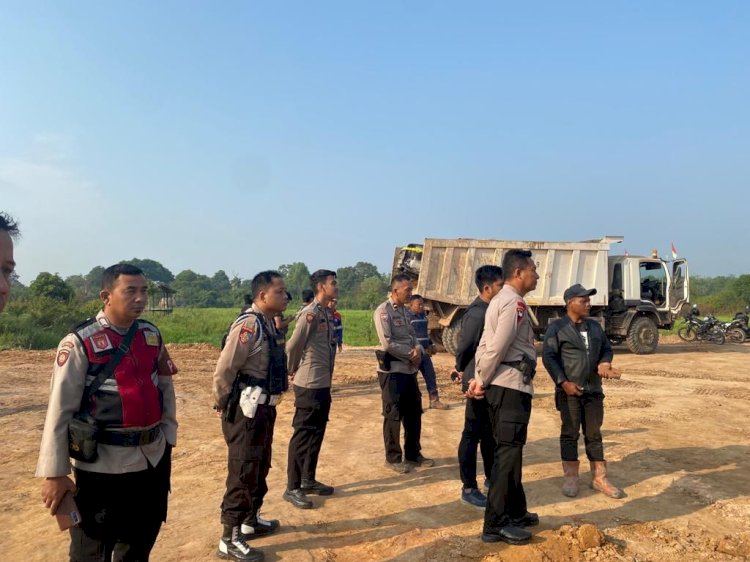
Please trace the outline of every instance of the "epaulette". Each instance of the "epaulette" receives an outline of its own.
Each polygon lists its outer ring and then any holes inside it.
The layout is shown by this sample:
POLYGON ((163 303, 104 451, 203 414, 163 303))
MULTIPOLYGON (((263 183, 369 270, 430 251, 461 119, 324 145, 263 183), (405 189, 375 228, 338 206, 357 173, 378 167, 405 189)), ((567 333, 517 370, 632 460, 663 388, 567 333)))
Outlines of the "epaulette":
POLYGON ((95 318, 89 318, 75 327, 74 327, 72 331, 81 341, 95 334, 104 329, 100 322, 95 318))

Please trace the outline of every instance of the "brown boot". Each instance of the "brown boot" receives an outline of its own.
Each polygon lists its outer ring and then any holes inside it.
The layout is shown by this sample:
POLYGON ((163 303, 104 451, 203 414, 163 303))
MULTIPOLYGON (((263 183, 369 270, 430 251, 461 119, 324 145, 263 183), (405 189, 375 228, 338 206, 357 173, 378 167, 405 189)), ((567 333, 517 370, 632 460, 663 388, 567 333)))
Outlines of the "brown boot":
POLYGON ((579 490, 579 471, 580 461, 562 461, 562 465, 564 473, 564 477, 562 487, 562 494, 568 497, 577 497, 579 490))
POLYGON ((434 394, 430 396, 430 404, 429 408, 432 409, 445 410, 449 409, 449 406, 440 402, 438 394, 434 394))
POLYGON ((590 461, 592 477, 591 487, 594 489, 603 493, 609 497, 616 499, 620 499, 625 497, 624 491, 611 484, 607 478, 607 466, 606 461, 590 461))

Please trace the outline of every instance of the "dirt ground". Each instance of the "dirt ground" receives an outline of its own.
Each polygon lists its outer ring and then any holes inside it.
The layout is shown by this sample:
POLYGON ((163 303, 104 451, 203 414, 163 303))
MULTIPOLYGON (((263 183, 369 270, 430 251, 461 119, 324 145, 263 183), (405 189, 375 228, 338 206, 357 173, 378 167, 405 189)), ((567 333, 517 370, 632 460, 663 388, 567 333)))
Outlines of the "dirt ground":
MULTIPOLYGON (((269 561, 497 561, 589 560, 645 561, 738 560, 750 557, 750 346, 685 344, 672 341, 662 345, 654 356, 635 356, 620 348, 614 363, 625 371, 622 381, 606 381, 605 448, 613 481, 626 489, 627 499, 613 500, 584 487, 578 499, 562 497, 558 441, 559 419, 553 402, 553 384, 540 367, 524 463, 524 480, 530 508, 542 517, 529 546, 486 545, 479 540, 483 511, 460 503, 456 449, 463 422, 463 399, 448 379, 452 357, 442 353, 435 356, 443 400, 450 404, 450 411, 425 410, 422 441, 424 455, 436 458, 436 466, 399 476, 383 468, 380 404, 372 350, 346 349, 339 356, 335 377, 333 410, 319 465, 319 479, 336 487, 335 496, 314 499, 315 510, 298 510, 282 500, 292 408, 288 396, 279 407, 272 467, 263 515, 282 520, 282 532, 255 542, 269 561)), ((226 452, 218 420, 210 410, 210 381, 218 350, 208 346, 176 346, 169 349, 181 370, 176 379, 180 428, 174 463, 169 519, 153 551, 153 561, 213 561, 220 531, 219 507, 224 485, 226 452)), ((60 532, 40 501, 40 480, 33 478, 54 352, 0 351, 0 477, 4 492, 0 498, 0 561, 58 561, 67 559, 67 534, 60 532)))

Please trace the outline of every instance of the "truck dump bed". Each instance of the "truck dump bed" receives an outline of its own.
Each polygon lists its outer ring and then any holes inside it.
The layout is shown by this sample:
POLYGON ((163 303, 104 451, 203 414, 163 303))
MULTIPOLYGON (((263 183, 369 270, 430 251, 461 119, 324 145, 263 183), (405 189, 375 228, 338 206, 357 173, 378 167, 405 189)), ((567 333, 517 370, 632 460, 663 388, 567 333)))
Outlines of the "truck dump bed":
POLYGON ((563 291, 575 283, 580 283, 587 288, 597 288, 597 294, 591 297, 591 306, 606 306, 608 302, 608 252, 611 243, 622 238, 607 238, 601 241, 571 242, 552 242, 460 239, 456 240, 430 239, 425 240, 423 253, 416 292, 429 299, 462 306, 470 304, 478 293, 473 279, 475 270, 482 265, 500 265, 505 251, 514 248, 531 250, 540 277, 536 290, 525 296, 530 305, 563 305, 563 291))

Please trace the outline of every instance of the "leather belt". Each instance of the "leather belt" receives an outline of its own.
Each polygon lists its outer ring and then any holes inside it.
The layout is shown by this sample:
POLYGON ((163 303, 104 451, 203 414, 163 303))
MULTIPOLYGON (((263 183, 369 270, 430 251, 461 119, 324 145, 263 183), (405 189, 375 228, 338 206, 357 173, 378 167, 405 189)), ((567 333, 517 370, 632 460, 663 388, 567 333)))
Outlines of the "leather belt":
POLYGON ((149 429, 138 431, 102 431, 98 434, 97 439, 100 443, 110 445, 126 447, 132 447, 148 445, 156 441, 161 434, 161 430, 158 425, 149 429))
POLYGON ((510 361, 508 362, 501 362, 502 365, 504 365, 512 367, 517 369, 521 366, 523 362, 521 361, 510 361))

